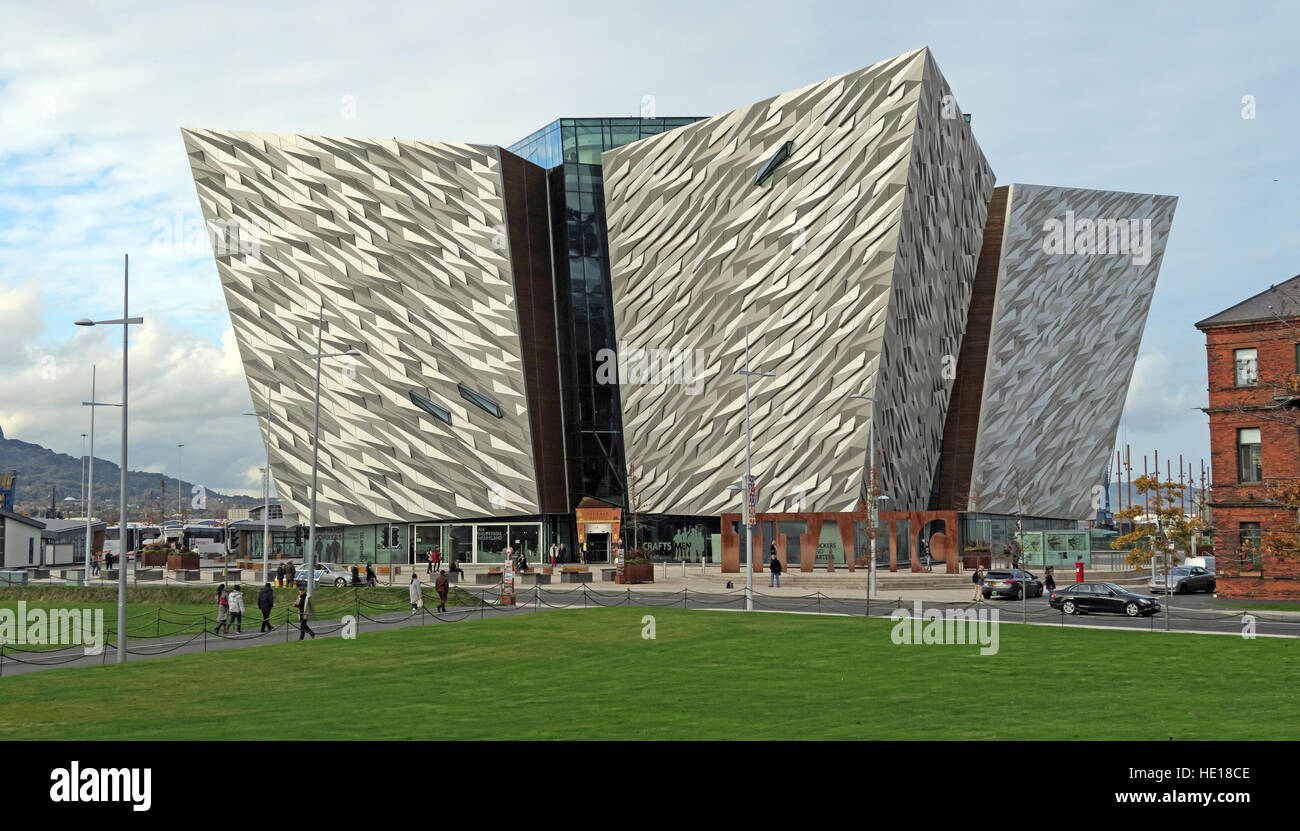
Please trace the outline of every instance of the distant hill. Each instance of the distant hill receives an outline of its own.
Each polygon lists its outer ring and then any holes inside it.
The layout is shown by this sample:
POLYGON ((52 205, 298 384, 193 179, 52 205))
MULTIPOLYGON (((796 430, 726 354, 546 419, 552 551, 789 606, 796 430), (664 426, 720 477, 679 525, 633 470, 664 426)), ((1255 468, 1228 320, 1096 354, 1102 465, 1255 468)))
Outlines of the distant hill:
MULTIPOLYGON (((39 445, 5 437, 0 429, 0 472, 17 471, 15 507, 19 512, 42 516, 49 508, 53 488, 56 510, 81 516, 83 462, 81 458, 55 452, 39 445), (73 497, 73 502, 64 502, 65 497, 73 497)), ((157 504, 161 491, 162 474, 139 471, 127 471, 128 510, 130 521, 144 521, 149 512, 160 513, 157 504)), ((95 516, 116 521, 119 499, 119 466, 112 461, 95 457, 95 516)), ((261 505, 261 500, 255 497, 223 494, 209 489, 206 493, 208 506, 205 512, 191 511, 190 516, 207 518, 224 518, 228 508, 246 508, 261 505)), ((173 517, 176 512, 176 478, 166 477, 166 505, 162 509, 163 518, 173 517)), ((191 482, 183 482, 187 512, 191 482)))

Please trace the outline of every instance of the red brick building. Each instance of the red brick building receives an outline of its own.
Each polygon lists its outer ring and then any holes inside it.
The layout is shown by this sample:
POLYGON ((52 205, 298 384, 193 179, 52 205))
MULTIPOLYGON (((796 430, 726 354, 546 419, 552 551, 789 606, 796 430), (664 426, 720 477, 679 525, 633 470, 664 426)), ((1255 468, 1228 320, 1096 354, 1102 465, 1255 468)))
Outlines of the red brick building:
POLYGON ((1211 507, 1218 576, 1216 589, 1221 596, 1300 600, 1300 559, 1262 554, 1255 548, 1266 533, 1288 529, 1290 512, 1270 500, 1270 489, 1281 483, 1300 479, 1300 360, 1300 279, 1300 275, 1195 324, 1206 336, 1208 371, 1208 405, 1213 483, 1211 507))

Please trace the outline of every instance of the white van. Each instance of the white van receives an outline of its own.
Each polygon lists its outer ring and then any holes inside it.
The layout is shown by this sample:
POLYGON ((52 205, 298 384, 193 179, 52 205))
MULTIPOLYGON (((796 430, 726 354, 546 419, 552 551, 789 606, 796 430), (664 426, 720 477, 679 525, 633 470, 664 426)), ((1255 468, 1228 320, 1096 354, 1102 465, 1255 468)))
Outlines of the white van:
POLYGON ((1216 571, 1215 564, 1216 560, 1215 556, 1189 557, 1179 565, 1192 566, 1199 566, 1205 569, 1213 575, 1216 571))

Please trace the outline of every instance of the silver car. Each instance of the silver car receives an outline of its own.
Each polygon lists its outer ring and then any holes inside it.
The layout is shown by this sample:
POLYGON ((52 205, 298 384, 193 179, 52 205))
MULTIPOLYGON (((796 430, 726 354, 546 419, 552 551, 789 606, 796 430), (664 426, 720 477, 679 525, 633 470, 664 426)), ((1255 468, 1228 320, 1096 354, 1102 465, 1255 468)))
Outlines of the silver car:
MULTIPOLYGON (((324 585, 333 585, 339 587, 345 587, 351 584, 350 571, 343 566, 324 563, 317 563, 314 578, 317 587, 324 585)), ((295 572, 295 584, 300 587, 305 587, 307 580, 307 569, 300 565, 295 572)))
POLYGON ((1200 566, 1179 565, 1169 571, 1167 582, 1165 573, 1156 573, 1148 583, 1149 590, 1158 594, 1165 594, 1171 591, 1175 594, 1183 594, 1200 591, 1213 593, 1217 587, 1214 574, 1200 566))

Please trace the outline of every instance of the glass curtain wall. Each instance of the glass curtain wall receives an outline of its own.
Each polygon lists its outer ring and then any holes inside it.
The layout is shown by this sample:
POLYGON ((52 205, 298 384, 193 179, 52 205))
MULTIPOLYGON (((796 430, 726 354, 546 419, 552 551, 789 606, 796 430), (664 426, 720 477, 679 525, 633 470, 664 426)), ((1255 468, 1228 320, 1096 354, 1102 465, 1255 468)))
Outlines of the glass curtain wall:
POLYGON ((601 153, 701 119, 694 117, 618 118, 559 119, 512 146, 508 150, 548 169, 554 250, 561 375, 570 493, 576 499, 592 496, 625 506, 624 485, 626 468, 622 440, 621 409, 617 385, 597 383, 597 373, 603 362, 614 371, 617 343, 611 298, 601 153))

